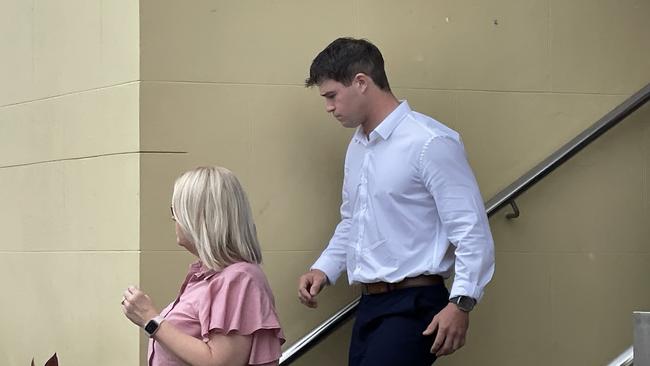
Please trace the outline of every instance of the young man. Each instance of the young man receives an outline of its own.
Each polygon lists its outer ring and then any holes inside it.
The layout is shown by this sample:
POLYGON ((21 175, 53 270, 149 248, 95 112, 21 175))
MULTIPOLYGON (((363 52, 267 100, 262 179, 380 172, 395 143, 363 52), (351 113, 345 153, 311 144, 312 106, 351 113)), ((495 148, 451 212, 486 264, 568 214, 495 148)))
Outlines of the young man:
POLYGON ((411 110, 406 101, 399 102, 392 93, 385 73, 383 57, 377 47, 365 40, 339 38, 326 47, 313 61, 306 87, 317 85, 327 110, 345 127, 356 129, 345 158, 341 219, 330 242, 314 265, 299 280, 299 300, 309 307, 317 307, 316 297, 324 286, 335 282, 345 268, 350 282, 361 284, 363 293, 355 320, 349 354, 349 365, 430 365, 439 356, 450 354, 463 346, 469 322, 469 313, 480 298, 494 271, 494 247, 481 195, 465 154, 459 134, 433 119, 411 110), (442 282, 455 272, 450 293, 442 282))

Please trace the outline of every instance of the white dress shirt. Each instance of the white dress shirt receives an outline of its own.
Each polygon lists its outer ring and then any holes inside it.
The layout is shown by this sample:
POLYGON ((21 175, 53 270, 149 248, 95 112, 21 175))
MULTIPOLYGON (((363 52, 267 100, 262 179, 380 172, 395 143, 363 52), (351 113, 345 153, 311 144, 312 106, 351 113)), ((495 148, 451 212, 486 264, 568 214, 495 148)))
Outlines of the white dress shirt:
POLYGON ((494 271, 494 246, 482 198, 467 159, 459 134, 434 119, 411 110, 407 102, 403 101, 368 137, 358 128, 348 147, 345 164, 340 221, 328 245, 312 268, 322 270, 333 284, 346 267, 350 283, 396 282, 423 274, 438 274, 446 278, 456 272, 449 297, 461 295, 469 296, 479 300, 494 271))

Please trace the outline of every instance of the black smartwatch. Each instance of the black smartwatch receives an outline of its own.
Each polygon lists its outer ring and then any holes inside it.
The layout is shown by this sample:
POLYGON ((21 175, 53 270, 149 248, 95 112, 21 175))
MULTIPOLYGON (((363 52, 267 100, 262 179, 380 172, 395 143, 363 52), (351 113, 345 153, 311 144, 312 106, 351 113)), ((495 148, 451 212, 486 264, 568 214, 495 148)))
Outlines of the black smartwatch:
POLYGON ((164 320, 163 316, 158 315, 152 319, 147 322, 144 327, 144 331, 148 334, 149 337, 152 337, 158 330, 160 326, 160 325, 164 320))
POLYGON ((475 299, 468 296, 457 296, 450 298, 450 302, 455 304, 459 309, 465 312, 469 312, 473 309, 476 304, 476 300, 475 299))

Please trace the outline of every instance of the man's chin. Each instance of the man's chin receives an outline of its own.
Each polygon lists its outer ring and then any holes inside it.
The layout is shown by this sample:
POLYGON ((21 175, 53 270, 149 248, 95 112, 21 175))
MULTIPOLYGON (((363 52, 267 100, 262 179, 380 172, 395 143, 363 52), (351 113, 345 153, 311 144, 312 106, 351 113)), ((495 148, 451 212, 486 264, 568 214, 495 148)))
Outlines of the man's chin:
POLYGON ((358 127, 359 124, 355 122, 340 120, 339 121, 340 123, 343 127, 348 128, 354 128, 358 127))

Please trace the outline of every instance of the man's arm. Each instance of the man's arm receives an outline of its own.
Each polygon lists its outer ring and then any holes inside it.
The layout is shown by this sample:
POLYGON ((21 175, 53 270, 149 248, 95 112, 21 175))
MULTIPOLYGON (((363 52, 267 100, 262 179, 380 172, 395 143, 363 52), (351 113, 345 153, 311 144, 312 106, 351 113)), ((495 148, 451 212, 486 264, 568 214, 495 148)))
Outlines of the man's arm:
MULTIPOLYGON (((425 145, 420 163, 421 174, 425 185, 434 198, 443 225, 448 235, 448 239, 456 248, 455 276, 450 296, 469 296, 477 301, 481 299, 484 288, 490 280, 494 271, 494 246, 483 202, 477 184, 461 143, 449 137, 434 137, 425 145)), ((452 353, 464 345, 466 332, 469 324, 469 314, 451 303, 434 318, 424 334, 428 335, 437 332, 431 351, 439 356, 452 353)))
POLYGON ((329 284, 334 284, 345 268, 346 264, 346 249, 351 222, 351 209, 349 200, 349 196, 346 190, 345 176, 344 178, 342 193, 342 203, 340 208, 341 220, 337 226, 333 235, 327 247, 318 259, 312 266, 310 271, 304 274, 299 278, 298 289, 298 296, 300 301, 307 306, 313 308, 317 307, 316 297, 325 286, 329 284))

